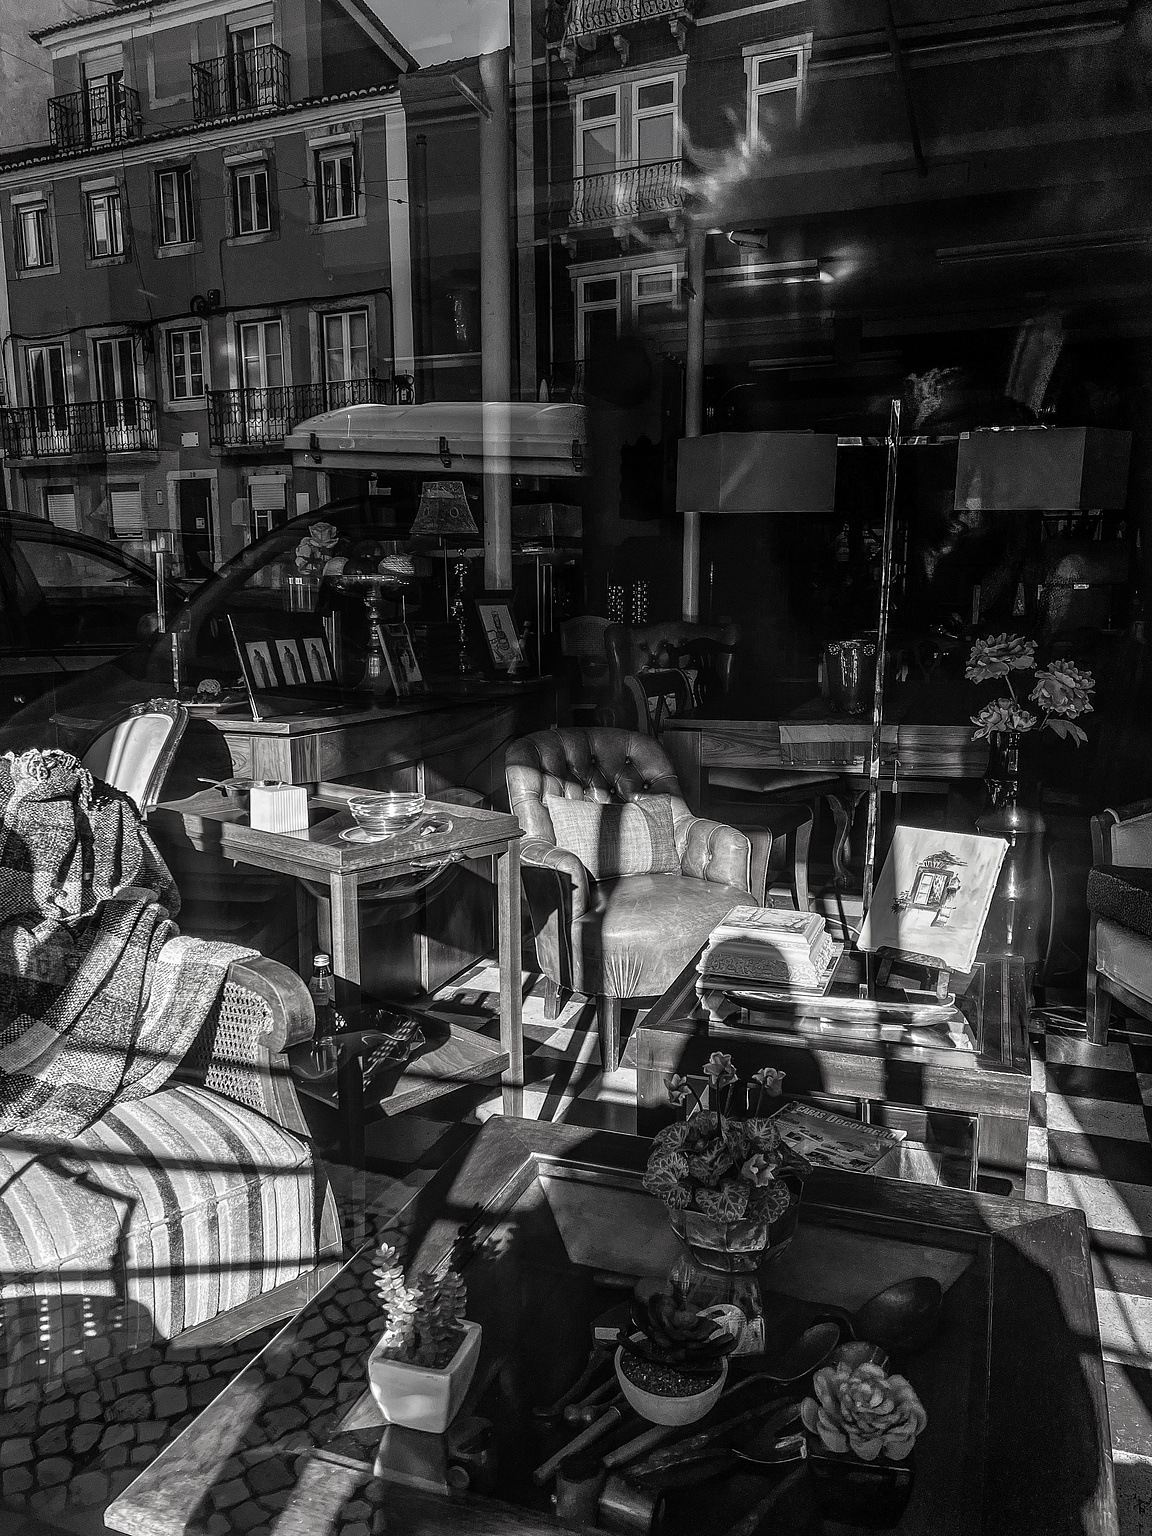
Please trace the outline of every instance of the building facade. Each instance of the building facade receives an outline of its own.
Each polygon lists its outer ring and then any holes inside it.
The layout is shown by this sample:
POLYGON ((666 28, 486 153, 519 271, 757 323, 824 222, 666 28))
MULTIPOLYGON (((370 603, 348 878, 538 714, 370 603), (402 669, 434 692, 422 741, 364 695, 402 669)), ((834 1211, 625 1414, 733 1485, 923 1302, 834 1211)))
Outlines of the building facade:
POLYGON ((301 419, 344 404, 401 399, 409 395, 414 364, 405 113, 396 81, 415 62, 359 0, 276 0, 242 9, 226 0, 163 0, 104 12, 36 34, 54 73, 49 145, 8 156, 0 171, 0 217, 9 312, 3 359, 5 401, 0 416, 10 506, 63 525, 144 548, 150 529, 174 532, 180 570, 201 577, 277 520, 321 504, 333 490, 317 473, 292 468, 282 439, 301 419))

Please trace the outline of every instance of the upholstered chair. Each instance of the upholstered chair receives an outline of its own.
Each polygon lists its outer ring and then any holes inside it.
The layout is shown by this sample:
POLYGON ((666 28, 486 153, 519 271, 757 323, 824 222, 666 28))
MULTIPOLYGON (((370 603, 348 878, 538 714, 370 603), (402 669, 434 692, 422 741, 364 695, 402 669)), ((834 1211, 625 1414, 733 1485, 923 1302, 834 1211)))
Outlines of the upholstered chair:
POLYGON ((146 816, 159 800, 162 788, 174 761, 188 722, 188 713, 181 704, 166 698, 157 698, 131 707, 107 721, 83 751, 82 764, 95 777, 130 796, 141 815, 146 816))
POLYGON ((697 660, 706 676, 701 677, 702 690, 711 696, 706 702, 714 705, 734 691, 739 630, 735 624, 709 625, 683 620, 670 620, 638 626, 609 625, 604 632, 613 723, 618 726, 644 728, 643 720, 637 718, 635 701, 624 680, 648 668, 662 666, 671 651, 670 664, 674 667, 681 664, 680 658, 697 660))
POLYGON ((525 832, 521 850, 523 885, 534 933, 538 961, 546 979, 546 1017, 556 1018, 564 993, 595 997, 602 1066, 608 1072, 619 1064, 621 1003, 659 997, 706 940, 712 930, 734 906, 763 904, 771 837, 763 832, 748 833, 690 813, 668 758, 659 744, 641 733, 610 728, 568 727, 534 733, 511 744, 506 753, 506 777, 511 808, 525 832), (669 796, 675 867, 667 872, 595 877, 580 856, 559 844, 547 797, 615 805, 640 801, 646 796, 669 796))
POLYGON ((1106 1045, 1111 1004, 1113 997, 1145 1019, 1152 1019, 1152 798, 1092 817, 1093 866, 1088 879, 1087 900, 1090 916, 1089 959, 1087 977, 1087 1035, 1091 1043, 1106 1045))

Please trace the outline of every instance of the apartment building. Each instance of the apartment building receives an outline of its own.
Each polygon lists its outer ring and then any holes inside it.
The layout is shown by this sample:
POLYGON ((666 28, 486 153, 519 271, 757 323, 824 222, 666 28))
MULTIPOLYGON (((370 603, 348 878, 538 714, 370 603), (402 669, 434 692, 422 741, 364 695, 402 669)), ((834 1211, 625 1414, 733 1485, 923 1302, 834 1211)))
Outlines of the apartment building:
POLYGON ((48 107, 51 143, 9 153, 0 164, 0 224, 9 314, 3 357, 4 400, 0 421, 11 506, 66 526, 143 547, 151 528, 175 532, 181 570, 202 576, 272 524, 339 493, 321 474, 292 468, 282 439, 302 418, 345 404, 406 398, 414 367, 405 117, 397 81, 415 62, 361 0, 273 0, 243 7, 230 0, 149 0, 119 6, 35 34, 55 77, 48 107))

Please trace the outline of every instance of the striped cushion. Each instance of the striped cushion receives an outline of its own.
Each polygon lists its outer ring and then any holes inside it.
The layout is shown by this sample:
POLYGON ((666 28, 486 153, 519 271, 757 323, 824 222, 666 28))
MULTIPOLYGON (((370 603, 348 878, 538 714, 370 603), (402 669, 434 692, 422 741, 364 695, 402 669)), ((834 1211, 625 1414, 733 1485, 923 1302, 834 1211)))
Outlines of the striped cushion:
POLYGON ((266 1118, 202 1088, 180 1084, 141 1100, 118 1105, 55 1157, 39 1151, 33 1159, 0 1148, 0 1185, 7 1185, 0 1206, 0 1295, 16 1296, 57 1286, 67 1291, 118 1295, 147 1309, 158 1334, 168 1338, 314 1267, 316 1203, 311 1153, 307 1145, 266 1118))
POLYGON ((668 795, 644 795, 629 803, 609 802, 544 795, 544 804, 552 820, 557 846, 576 855, 596 881, 621 876, 680 873, 680 860, 676 851, 671 801, 668 795))

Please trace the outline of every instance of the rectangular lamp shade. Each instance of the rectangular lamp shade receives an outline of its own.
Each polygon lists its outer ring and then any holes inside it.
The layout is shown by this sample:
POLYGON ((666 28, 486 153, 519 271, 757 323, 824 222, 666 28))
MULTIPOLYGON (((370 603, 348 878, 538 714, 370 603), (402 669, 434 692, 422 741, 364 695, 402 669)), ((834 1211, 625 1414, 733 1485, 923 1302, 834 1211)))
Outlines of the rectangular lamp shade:
POLYGON ((682 512, 733 514, 831 513, 835 504, 837 441, 836 435, 784 431, 719 433, 679 441, 676 507, 682 512))
POLYGON ((954 501, 954 510, 1030 511, 1122 510, 1126 501, 1131 434, 1125 431, 1089 427, 980 430, 963 434, 959 440, 954 501))

